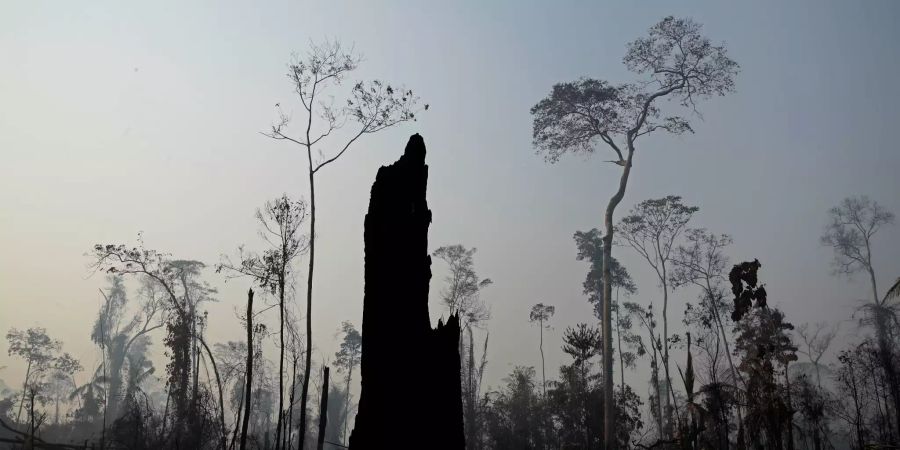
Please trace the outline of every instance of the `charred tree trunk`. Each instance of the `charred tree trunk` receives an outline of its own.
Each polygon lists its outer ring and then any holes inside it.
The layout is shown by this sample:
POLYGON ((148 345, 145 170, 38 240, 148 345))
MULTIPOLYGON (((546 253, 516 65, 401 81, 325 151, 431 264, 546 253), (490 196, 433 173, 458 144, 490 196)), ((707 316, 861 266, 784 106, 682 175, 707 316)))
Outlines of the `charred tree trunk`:
POLYGON ((245 373, 246 386, 244 390, 244 402, 245 410, 242 422, 240 444, 240 450, 246 450, 247 432, 249 423, 251 407, 251 396, 253 368, 253 329, 252 322, 253 312, 252 308, 254 293, 252 289, 248 291, 247 318, 247 361, 245 373))
POLYGON ((380 168, 372 188, 368 213, 365 219, 365 287, 362 331, 361 392, 359 407, 349 445, 354 450, 402 447, 396 426, 397 417, 405 417, 402 440, 429 449, 463 449, 465 445, 462 405, 459 349, 460 329, 458 317, 451 315, 445 324, 440 320, 436 329, 432 329, 428 309, 428 292, 431 275, 427 236, 431 215, 425 198, 428 170, 425 160, 425 146, 422 137, 417 134, 410 137, 403 156, 394 164, 380 168))
POLYGON ((317 450, 323 450, 324 446, 327 423, 328 393, 329 389, 329 367, 325 366, 323 369, 323 381, 320 406, 319 424, 317 440, 317 450))

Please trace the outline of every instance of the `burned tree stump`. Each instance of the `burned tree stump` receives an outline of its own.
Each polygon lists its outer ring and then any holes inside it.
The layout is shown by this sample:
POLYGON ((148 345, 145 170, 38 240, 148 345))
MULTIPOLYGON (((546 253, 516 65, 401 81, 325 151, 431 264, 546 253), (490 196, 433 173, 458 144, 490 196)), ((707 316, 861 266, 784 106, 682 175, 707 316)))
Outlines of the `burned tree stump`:
POLYGON ((410 136, 403 156, 392 165, 380 167, 372 187, 364 234, 365 256, 365 286, 362 330, 361 393, 358 412, 349 445, 354 450, 396 448, 460 449, 465 448, 461 396, 459 342, 460 331, 458 317, 452 316, 432 330, 428 307, 428 294, 431 275, 427 236, 431 215, 426 199, 428 167, 425 163, 425 145, 421 135, 410 136))

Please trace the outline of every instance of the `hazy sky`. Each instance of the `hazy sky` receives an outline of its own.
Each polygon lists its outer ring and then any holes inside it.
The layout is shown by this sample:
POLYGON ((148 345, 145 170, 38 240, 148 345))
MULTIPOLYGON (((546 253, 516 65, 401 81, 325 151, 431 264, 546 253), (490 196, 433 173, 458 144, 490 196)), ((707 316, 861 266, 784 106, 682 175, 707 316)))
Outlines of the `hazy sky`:
MULTIPOLYGON (((305 161, 300 149, 259 135, 276 119, 275 103, 299 114, 301 109, 284 74, 292 52, 305 50, 310 39, 335 38, 355 46, 367 59, 350 80, 380 78, 412 87, 432 108, 417 121, 368 138, 318 176, 320 224, 314 314, 315 358, 332 357, 341 320, 361 321, 363 278, 363 219, 377 168, 398 158, 410 133, 421 132, 428 146, 431 248, 456 243, 477 247, 476 270, 495 282, 482 296, 491 309, 488 382, 494 385, 517 364, 539 366, 538 330, 527 322, 529 308, 537 301, 556 305, 557 313, 544 339, 549 377, 566 358, 559 348, 564 327, 593 319, 581 287, 587 265, 575 260, 574 232, 602 225, 602 213, 619 174, 606 153, 548 164, 532 148, 530 107, 548 93, 553 83, 588 76, 622 82, 634 79, 620 63, 626 44, 667 14, 694 17, 714 41, 724 41, 741 68, 736 94, 702 104, 703 119, 694 118, 695 135, 650 137, 639 148, 630 185, 618 217, 640 200, 676 193, 701 208, 692 225, 732 234, 731 261, 760 258, 771 302, 785 310, 791 322, 846 321, 842 331, 851 337, 859 332, 849 320, 857 301, 870 295, 862 276, 850 283, 830 276, 830 251, 817 242, 829 208, 846 196, 865 194, 900 214, 900 152, 895 140, 900 119, 900 3, 892 1, 726 2, 405 2, 53 2, 0 0, 0 331, 43 325, 89 367, 99 358, 89 338, 105 278, 90 274, 84 254, 94 243, 133 243, 142 230, 147 247, 212 264, 242 243, 258 250, 254 209, 281 193, 306 194, 305 161)), ((233 311, 244 307, 247 280, 228 281, 209 271, 207 279, 221 289, 211 313, 210 342, 242 339, 233 311)), ((900 274, 900 227, 894 225, 878 236, 875 261, 882 290, 900 274)), ((615 250, 638 283, 640 304, 660 299, 654 276, 632 251, 615 250)), ((6 357, 4 341, 0 375, 12 387, 20 383, 25 366, 6 357)), ((679 323, 684 301, 693 301, 697 293, 689 289, 673 295, 672 320, 679 323)), ((445 266, 435 262, 432 298, 441 289, 445 266)), ((162 355, 161 335, 155 335, 153 353, 162 355)), ((432 318, 444 312, 433 302, 432 318)))

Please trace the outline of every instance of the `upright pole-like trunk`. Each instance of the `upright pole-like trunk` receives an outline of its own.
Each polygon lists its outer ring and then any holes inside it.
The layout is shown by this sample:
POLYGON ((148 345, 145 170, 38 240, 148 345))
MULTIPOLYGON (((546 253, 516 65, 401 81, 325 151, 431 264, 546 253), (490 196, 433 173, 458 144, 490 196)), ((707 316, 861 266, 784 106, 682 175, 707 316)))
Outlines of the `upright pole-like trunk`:
POLYGON ((344 445, 347 446, 349 437, 347 431, 349 420, 350 394, 353 364, 351 359, 351 363, 349 365, 347 381, 345 404, 344 423, 344 434, 343 432, 344 445))
POLYGON ((787 406, 788 413, 787 424, 787 446, 788 450, 794 450, 793 423, 793 409, 791 395, 791 391, 789 375, 789 366, 787 362, 784 365, 785 375, 787 406))
POLYGON ((284 411, 283 398, 284 400, 284 340, 285 328, 284 313, 285 309, 284 304, 285 295, 284 291, 285 287, 285 264, 287 253, 284 243, 282 243, 282 264, 278 282, 279 300, 279 313, 280 329, 279 338, 280 342, 279 365, 279 387, 278 410, 278 418, 276 428, 275 450, 281 449, 281 442, 284 411))
POLYGON ((245 375, 246 385, 244 395, 245 410, 241 429, 240 450, 246 450, 247 432, 249 423, 251 408, 252 374, 253 376, 253 328, 252 324, 253 312, 252 308, 254 293, 251 288, 248 292, 247 315, 247 361, 245 371, 245 375))
POLYGON ((21 417, 22 409, 24 404, 25 394, 27 391, 28 382, 30 377, 30 369, 32 365, 31 359, 30 361, 29 359, 26 371, 25 379, 23 383, 23 394, 21 398, 16 420, 17 425, 21 423, 21 417))
POLYGON ((223 388, 220 377, 214 357, 205 341, 201 337, 200 341, 208 356, 214 371, 216 379, 218 390, 219 407, 221 431, 222 434, 220 442, 222 450, 226 449, 227 441, 227 431, 225 422, 224 409, 223 388))
POLYGON ((471 325, 466 325, 469 339, 467 374, 467 383, 468 387, 466 397, 466 433, 467 443, 470 444, 470 448, 474 448, 478 438, 476 429, 477 425, 476 408, 477 395, 474 377, 475 366, 474 357, 474 342, 473 331, 471 325))
POLYGON ((674 392, 670 372, 668 331, 668 318, 667 314, 668 304, 668 288, 665 261, 661 263, 662 274, 660 279, 663 289, 663 360, 667 391, 666 402, 666 417, 669 431, 675 425, 673 419, 673 405, 676 412, 678 408, 674 395, 674 392))
POLYGON ((241 386, 240 397, 238 407, 235 416, 234 424, 234 428, 232 434, 231 442, 228 449, 233 449, 238 440, 238 433, 240 430, 242 421, 244 405, 244 392, 246 388, 244 379, 241 379, 240 382, 241 386))
MULTIPOLYGON (((312 300, 316 234, 315 235, 316 209, 314 174, 311 147, 307 147, 307 152, 309 163, 310 207, 310 223, 309 260, 307 286, 306 336, 306 354, 303 383, 301 393, 301 415, 299 437, 298 450, 302 449, 304 444, 306 432, 308 389, 310 376, 311 366, 312 328, 312 300)), ((309 128, 307 131, 307 138, 309 138, 309 128)))
POLYGON ((615 209, 624 196, 632 165, 634 150, 629 142, 628 156, 620 178, 618 190, 610 199, 606 209, 604 220, 606 233, 603 239, 603 269, 602 273, 603 281, 603 320, 602 324, 604 388, 603 405, 604 421, 603 428, 604 432, 603 445, 603 450, 613 450, 615 445, 614 436, 615 413, 614 402, 612 362, 612 334, 611 311, 612 295, 611 284, 612 280, 610 268, 612 256, 611 252, 614 231, 613 222, 613 216, 615 209))
POLYGON ((291 388, 291 393, 289 399, 288 416, 288 420, 285 426, 285 442, 283 446, 286 450, 290 448, 292 441, 291 436, 291 432, 293 424, 293 412, 295 399, 295 395, 297 375, 297 363, 298 359, 295 352, 294 354, 293 359, 293 366, 291 388))
POLYGON ((617 287, 616 292, 616 334, 617 348, 620 361, 620 382, 621 384, 620 389, 624 399, 625 389, 624 372, 625 368, 624 363, 624 358, 622 350, 621 341, 621 335, 619 315, 619 310, 620 308, 618 300, 618 295, 619 291, 617 287))
MULTIPOLYGON (((706 281, 706 290, 713 314, 721 338, 726 350, 726 354, 732 377, 732 381, 736 386, 738 382, 746 389, 741 375, 736 369, 730 349, 727 332, 724 326, 717 304, 718 299, 714 296, 712 287, 708 278, 706 281)), ((743 430, 743 415, 740 405, 735 405, 737 416, 739 430, 743 430)), ((739 432, 739 438, 743 435, 739 432)), ((738 443, 738 449, 742 445, 738 443)))
POLYGON ((325 366, 323 369, 323 381, 321 397, 318 434, 317 439, 317 450, 323 450, 324 445, 327 422, 328 395, 329 387, 329 367, 325 366))
POLYGON ((168 419, 169 404, 171 397, 171 386, 167 385, 166 389, 167 393, 166 398, 166 402, 164 408, 164 412, 162 417, 161 436, 164 440, 166 437, 166 427, 168 419))
POLYGON ((542 382, 543 394, 546 399, 546 380, 545 365, 545 361, 543 349, 543 340, 542 338, 543 324, 542 320, 539 320, 540 334, 540 341, 539 345, 541 357, 542 365, 542 382))

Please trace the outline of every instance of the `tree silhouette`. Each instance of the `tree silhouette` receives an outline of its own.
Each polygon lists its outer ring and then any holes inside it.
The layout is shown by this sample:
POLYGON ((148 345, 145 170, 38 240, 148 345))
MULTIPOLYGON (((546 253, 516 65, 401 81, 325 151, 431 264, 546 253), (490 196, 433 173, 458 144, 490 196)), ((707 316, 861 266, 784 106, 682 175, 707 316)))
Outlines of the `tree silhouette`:
POLYGON ((538 321, 540 336, 540 342, 539 346, 542 363, 542 386, 543 394, 546 398, 546 378, 543 345, 543 330, 545 326, 544 323, 548 321, 553 315, 555 312, 555 307, 551 305, 545 305, 542 303, 538 303, 533 306, 529 315, 529 321, 533 323, 538 321))
POLYGON ((281 447, 283 429, 284 405, 284 371, 285 349, 285 304, 288 281, 293 273, 293 261, 307 251, 309 242, 299 229, 307 217, 306 204, 301 200, 293 200, 284 193, 281 197, 267 202, 262 210, 257 210, 256 217, 262 227, 260 235, 271 246, 260 255, 239 249, 240 261, 237 265, 224 255, 223 260, 216 268, 217 272, 225 271, 242 276, 248 276, 263 289, 278 296, 279 316, 279 402, 276 429, 276 449, 281 447))
POLYGON ((100 290, 104 300, 93 328, 91 338, 105 354, 107 368, 106 373, 108 384, 108 414, 113 420, 119 416, 120 407, 126 397, 126 391, 133 390, 135 386, 130 386, 126 376, 131 369, 129 363, 133 360, 141 365, 139 356, 147 345, 140 345, 142 340, 147 338, 149 333, 164 326, 166 316, 156 283, 144 281, 141 288, 141 305, 130 321, 125 321, 125 315, 128 311, 129 299, 121 276, 109 275, 110 286, 106 291, 100 290), (134 347, 140 347, 139 353, 133 353, 134 347))
POLYGON ((670 280, 668 272, 677 240, 693 215, 699 208, 682 204, 680 196, 669 195, 663 198, 642 201, 631 210, 628 215, 622 218, 616 229, 622 239, 642 257, 655 272, 663 292, 662 321, 662 360, 668 391, 671 395, 665 397, 665 407, 669 426, 673 425, 672 404, 677 414, 679 409, 672 387, 672 379, 669 354, 670 344, 668 329, 668 307, 670 280))
MULTIPOLYGON (((833 265, 835 273, 850 276, 862 270, 868 274, 872 293, 872 303, 864 305, 863 309, 867 315, 867 322, 874 326, 880 359, 886 373, 888 385, 895 411, 900 411, 900 375, 895 361, 896 351, 891 329, 893 324, 897 321, 897 304, 890 302, 887 296, 883 298, 879 296, 873 264, 873 239, 880 229, 893 223, 895 218, 894 214, 865 196, 845 198, 840 204, 829 211, 829 221, 820 239, 822 244, 832 248, 834 253, 833 265)), ((895 432, 900 436, 900 412, 895 417, 895 432)))
POLYGON ((487 341, 486 337, 480 365, 476 363, 475 353, 474 328, 481 328, 490 317, 490 311, 481 299, 481 291, 492 284, 491 278, 481 279, 474 269, 474 255, 478 249, 456 244, 437 248, 431 255, 447 263, 450 272, 445 277, 445 286, 440 293, 442 302, 451 315, 456 314, 460 318, 462 330, 466 333, 460 336, 459 346, 461 367, 463 372, 462 389, 467 446, 474 448, 479 446, 480 425, 478 404, 486 361, 487 341))
POLYGON ((140 277, 158 286, 167 306, 175 312, 166 324, 167 336, 164 340, 171 352, 168 368, 170 394, 173 400, 173 418, 176 433, 175 440, 184 435, 188 440, 201 438, 195 433, 187 433, 190 422, 198 420, 198 407, 200 398, 199 379, 199 365, 202 358, 201 347, 205 352, 216 376, 218 387, 220 438, 223 442, 226 438, 224 419, 224 399, 217 367, 211 350, 203 338, 204 319, 198 308, 204 302, 213 301, 216 290, 200 278, 205 265, 201 261, 169 259, 168 254, 143 247, 143 242, 139 239, 139 246, 129 247, 123 244, 97 244, 93 247, 91 267, 96 271, 140 277))
POLYGON ((344 421, 343 437, 345 445, 348 437, 347 428, 349 421, 350 402, 351 398, 350 392, 353 372, 354 368, 358 367, 361 361, 362 347, 362 336, 349 320, 342 323, 343 340, 340 345, 340 350, 335 353, 335 364, 340 372, 345 372, 346 385, 344 409, 343 415, 344 421))
POLYGON ((316 234, 316 213, 315 176, 320 170, 339 159, 362 136, 378 132, 403 122, 415 120, 418 98, 410 89, 398 88, 379 80, 368 82, 356 82, 346 100, 346 106, 334 106, 334 97, 330 97, 330 103, 325 102, 328 89, 340 85, 347 75, 358 68, 362 58, 351 49, 346 51, 339 42, 325 42, 321 44, 312 44, 305 55, 296 57, 289 65, 288 77, 305 111, 305 132, 299 137, 288 135, 287 129, 292 117, 283 111, 278 103, 279 119, 265 135, 273 139, 286 141, 302 147, 308 162, 307 172, 309 183, 310 205, 309 260, 307 279, 306 337, 307 341, 306 361, 301 396, 300 447, 304 445, 306 432, 308 389, 311 368, 312 342, 312 306, 316 234), (349 121, 356 122, 356 127, 345 140, 333 146, 325 146, 331 136, 349 121), (330 148, 332 152, 326 153, 322 148, 330 148))
MULTIPOLYGON (((620 167, 621 172, 617 190, 607 204, 604 216, 605 233, 604 240, 604 280, 610 280, 611 254, 613 239, 613 213, 624 196, 639 138, 657 131, 680 134, 691 130, 688 120, 678 116, 662 116, 658 104, 661 99, 672 99, 696 112, 698 100, 726 94, 734 90, 734 78, 738 71, 738 64, 729 58, 724 46, 712 44, 701 32, 701 25, 690 19, 680 19, 669 16, 650 28, 648 35, 628 44, 624 62, 629 70, 645 78, 639 82, 615 85, 605 81, 584 78, 554 85, 549 96, 536 104, 531 110, 533 117, 533 143, 549 162, 556 162, 564 153, 594 153, 598 142, 606 145, 616 157, 612 162, 620 167)), ((604 449, 612 449, 613 401, 611 318, 612 300, 611 281, 604 285, 603 306, 605 320, 602 325, 605 349, 604 356, 604 449)))
POLYGON ((53 366, 62 345, 60 341, 50 338, 45 328, 34 327, 26 330, 10 329, 6 336, 8 343, 8 356, 17 356, 25 360, 27 365, 23 385, 23 389, 16 419, 16 423, 21 423, 21 413, 29 388, 34 391, 35 385, 53 366))

